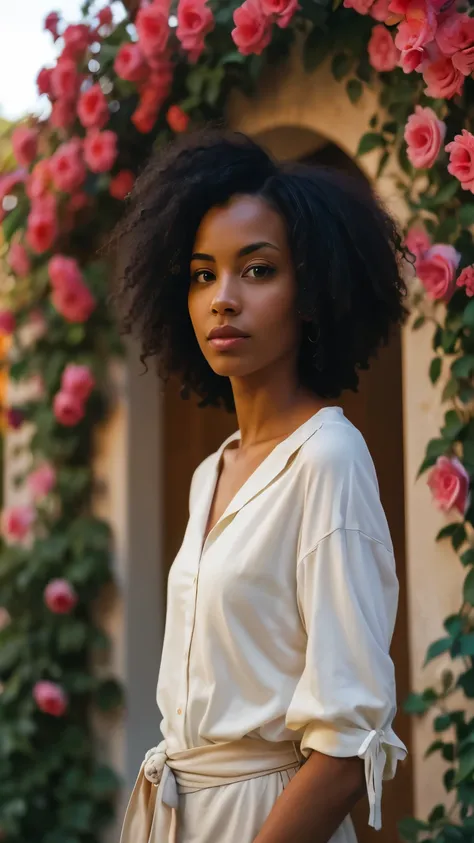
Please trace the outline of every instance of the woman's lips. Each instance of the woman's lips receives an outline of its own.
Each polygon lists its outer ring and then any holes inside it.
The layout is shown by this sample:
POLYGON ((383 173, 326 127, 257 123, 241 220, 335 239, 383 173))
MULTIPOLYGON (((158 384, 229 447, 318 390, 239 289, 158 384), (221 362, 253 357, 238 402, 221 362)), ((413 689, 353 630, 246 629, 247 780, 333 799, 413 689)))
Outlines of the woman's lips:
POLYGON ((209 339, 209 343, 217 350, 224 351, 233 349, 237 347, 249 338, 245 336, 235 336, 233 337, 216 337, 209 339))

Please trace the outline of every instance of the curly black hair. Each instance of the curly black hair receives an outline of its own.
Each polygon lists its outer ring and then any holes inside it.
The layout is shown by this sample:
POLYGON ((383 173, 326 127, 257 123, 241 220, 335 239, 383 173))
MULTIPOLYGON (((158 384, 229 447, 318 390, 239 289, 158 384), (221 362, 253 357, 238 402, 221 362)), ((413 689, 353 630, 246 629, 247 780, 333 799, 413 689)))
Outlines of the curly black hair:
POLYGON ((296 306, 304 324, 298 365, 300 380, 322 398, 337 398, 344 389, 358 390, 359 370, 369 368, 369 360, 389 340, 392 327, 404 321, 406 289, 402 272, 403 249, 396 225, 366 183, 335 170, 301 164, 281 164, 273 160, 261 146, 242 134, 213 129, 190 134, 155 154, 136 181, 125 213, 111 238, 117 259, 116 283, 113 295, 125 333, 137 332, 141 339, 141 362, 156 355, 160 376, 179 375, 185 395, 194 390, 203 405, 234 407, 229 379, 215 374, 200 351, 189 316, 187 302, 190 279, 190 259, 197 230, 206 212, 238 194, 259 195, 280 213, 286 224, 298 289, 296 306))

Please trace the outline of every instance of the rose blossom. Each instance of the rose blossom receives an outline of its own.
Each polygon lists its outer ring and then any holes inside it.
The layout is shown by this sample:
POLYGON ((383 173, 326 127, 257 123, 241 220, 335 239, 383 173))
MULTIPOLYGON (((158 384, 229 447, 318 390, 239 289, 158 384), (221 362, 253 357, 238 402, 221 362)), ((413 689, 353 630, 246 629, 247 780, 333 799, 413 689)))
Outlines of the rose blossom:
POLYGON ((343 5, 347 8, 352 8, 360 14, 364 15, 368 14, 373 3, 373 0, 344 0, 343 5))
POLYGON ((51 295, 51 300, 53 305, 59 314, 63 316, 67 321, 74 323, 83 323, 87 321, 97 305, 91 292, 82 281, 74 280, 70 280, 66 285, 55 288, 51 295))
POLYGON ((98 15, 97 15, 100 26, 110 26, 113 21, 113 14, 112 10, 110 6, 106 6, 99 10, 98 15))
POLYGON ((106 98, 99 84, 97 83, 81 94, 78 103, 77 112, 82 125, 86 128, 103 128, 109 120, 109 110, 106 98))
POLYGON ((39 72, 36 78, 36 82, 39 94, 51 94, 51 79, 52 69, 50 68, 43 67, 39 72))
POLYGON ((64 392, 58 392, 55 396, 53 402, 53 409, 56 420, 61 424, 65 426, 71 427, 75 426, 84 418, 85 410, 83 402, 74 396, 64 392))
POLYGON ((178 105, 172 105, 167 112, 166 118, 169 126, 176 133, 182 133, 186 131, 189 124, 189 115, 184 112, 178 105))
POLYGON ((423 71, 423 76, 427 86, 425 92, 427 95, 435 98, 441 98, 450 99, 461 93, 464 82, 463 74, 455 68, 451 59, 447 57, 442 57, 428 65, 423 71))
POLYGON ((243 4, 233 12, 233 18, 236 27, 232 30, 232 37, 240 53, 244 55, 255 54, 260 55, 270 42, 271 38, 271 26, 269 20, 263 13, 258 0, 246 0, 243 4))
POLYGON ((73 100, 63 99, 59 99, 53 102, 51 114, 49 120, 52 126, 59 129, 66 129, 73 125, 76 119, 76 112, 75 103, 73 100))
POLYGON ((177 13, 178 21, 177 36, 182 45, 182 47, 192 55, 192 60, 196 62, 204 48, 204 39, 207 34, 212 31, 215 25, 213 14, 207 5, 207 0, 180 0, 177 13))
POLYGON ((471 265, 464 268, 457 279, 456 284, 459 287, 464 287, 467 296, 470 297, 474 296, 474 266, 471 265))
POLYGON ((168 9, 162 4, 156 3, 146 6, 141 6, 136 17, 136 28, 141 50, 147 58, 151 56, 163 54, 167 45, 170 30, 168 9))
POLYGON ((92 129, 87 135, 84 142, 84 158, 90 170, 96 173, 105 172, 111 169, 114 163, 118 153, 117 146, 117 136, 115 132, 108 130, 101 132, 92 129))
POLYGON ((81 79, 77 71, 76 62, 69 58, 61 58, 51 72, 51 87, 53 95, 57 98, 61 98, 67 100, 75 100, 79 90, 81 79))
POLYGON ((407 156, 412 165, 418 169, 432 167, 440 151, 446 131, 446 126, 444 122, 438 119, 434 111, 430 108, 417 105, 414 113, 408 118, 405 128, 404 135, 407 146, 407 156))
POLYGON ((47 606, 53 613, 60 614, 69 614, 76 605, 78 601, 78 597, 74 588, 67 580, 58 578, 49 582, 44 592, 44 599, 47 606))
POLYGON ((50 160, 50 171, 53 182, 56 189, 64 192, 72 192, 80 187, 83 183, 86 177, 86 169, 82 155, 82 143, 78 138, 74 138, 59 147, 50 160))
POLYGON ((121 200, 125 199, 127 195, 131 192, 135 180, 135 176, 133 172, 129 170, 120 170, 111 180, 109 186, 109 194, 116 199, 121 200))
POLYGON ((2 533, 5 539, 13 543, 24 540, 29 533, 31 527, 35 520, 36 516, 34 508, 30 505, 19 505, 6 508, 3 512, 1 517, 2 525, 2 533))
POLYGON ((14 407, 10 407, 7 411, 7 422, 9 427, 14 430, 17 430, 21 428, 25 420, 25 416, 21 409, 14 407))
POLYGON ((44 21, 44 30, 49 31, 55 40, 59 37, 57 28, 60 19, 58 13, 52 10, 46 17, 44 21))
POLYGON ((449 244, 435 244, 428 250, 424 256, 417 261, 417 274, 424 286, 430 299, 449 301, 455 289, 455 273, 462 256, 449 244))
POLYGON ((469 76, 474 70, 474 46, 455 53, 452 57, 453 66, 465 76, 469 76))
POLYGON ((70 282, 83 281, 83 277, 78 264, 76 260, 61 254, 55 254, 50 260, 48 264, 48 272, 52 286, 56 288, 63 286, 67 286, 70 282))
POLYGON ((7 258, 8 263, 13 272, 20 277, 26 276, 30 272, 31 266, 31 262, 27 252, 24 246, 18 242, 14 242, 10 247, 7 258))
POLYGON ((456 135, 453 141, 446 145, 445 149, 450 154, 450 162, 448 166, 449 173, 459 180, 463 189, 468 190, 474 193, 474 136, 464 128, 461 135, 456 135))
POLYGON ((21 166, 27 167, 33 162, 37 155, 38 141, 38 132, 36 129, 19 126, 14 131, 12 135, 12 141, 13 151, 16 159, 21 166))
POLYGON ((412 0, 408 4, 405 18, 399 25, 395 39, 395 43, 398 49, 402 51, 413 49, 421 48, 433 40, 436 32, 437 23, 436 16, 430 2, 426 2, 423 0, 412 0))
POLYGON ((37 201, 33 206, 28 217, 27 226, 26 238, 29 245, 35 253, 40 254, 50 249, 55 241, 58 231, 55 206, 54 202, 44 201, 47 199, 54 199, 48 196, 43 199, 37 201))
POLYGON ((446 56, 450 56, 459 51, 472 46, 474 39, 474 19, 465 14, 452 13, 439 25, 436 35, 436 41, 442 53, 446 56))
POLYGON ((89 27, 85 24, 77 24, 67 26, 63 34, 65 45, 63 52, 63 56, 77 60, 82 59, 87 48, 91 41, 91 35, 89 27))
POLYGON ((389 16, 389 8, 390 0, 375 0, 375 1, 370 9, 370 15, 375 19, 380 22, 385 22, 389 16))
POLYGON ((400 66, 405 73, 410 73, 421 68, 421 66, 426 56, 425 48, 416 48, 402 51, 400 55, 400 66))
POLYGON ((431 245, 431 241, 429 236, 425 229, 420 226, 412 226, 408 231, 405 240, 405 245, 417 260, 423 257, 429 249, 431 245))
POLYGON ((50 167, 50 159, 45 158, 37 162, 32 171, 26 183, 26 192, 30 200, 33 201, 46 195, 52 183, 50 167))
POLYGON ((63 373, 61 383, 61 391, 68 394, 72 395, 82 401, 87 401, 95 385, 95 380, 88 366, 75 364, 68 364, 63 373))
POLYGON ((29 474, 27 481, 28 486, 33 495, 34 499, 38 500, 44 497, 50 493, 56 484, 56 472, 53 466, 49 463, 44 463, 29 474))
POLYGON ((141 81, 147 75, 147 65, 143 55, 138 44, 133 43, 123 44, 119 49, 115 58, 114 65, 114 69, 118 76, 125 80, 133 82, 141 81))
POLYGON ((151 132, 155 124, 158 113, 158 108, 151 109, 143 103, 140 103, 135 110, 131 117, 131 121, 139 132, 145 134, 151 132))
POLYGON ((39 709, 44 713, 52 716, 59 717, 63 716, 68 707, 68 699, 66 694, 62 687, 55 683, 48 681, 41 681, 36 683, 33 689, 33 697, 39 709))
POLYGON ((280 28, 285 28, 288 26, 296 12, 300 7, 298 0, 260 0, 263 13, 268 16, 273 18, 280 28))
POLYGON ((10 310, 3 309, 5 310, 0 310, 0 334, 4 336, 8 336, 12 334, 15 329, 16 321, 14 313, 10 310))
POLYGON ((437 460, 435 465, 430 472, 427 481, 437 507, 446 512, 452 509, 457 509, 461 515, 464 515, 468 504, 469 476, 466 470, 457 458, 453 457, 440 456, 437 460))
POLYGON ((397 65, 399 57, 399 52, 395 46, 392 36, 389 31, 384 25, 380 24, 373 27, 370 39, 368 43, 368 55, 371 66, 378 72, 387 72, 393 70, 397 65))

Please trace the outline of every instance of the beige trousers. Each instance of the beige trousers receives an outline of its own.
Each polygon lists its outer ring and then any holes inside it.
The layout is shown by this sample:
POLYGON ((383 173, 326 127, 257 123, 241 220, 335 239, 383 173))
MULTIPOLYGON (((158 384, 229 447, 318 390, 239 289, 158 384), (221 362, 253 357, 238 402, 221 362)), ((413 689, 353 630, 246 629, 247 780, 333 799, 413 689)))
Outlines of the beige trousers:
MULTIPOLYGON (((246 738, 239 742, 202 747, 179 754, 172 758, 159 751, 161 759, 155 767, 151 776, 146 776, 147 765, 143 764, 127 809, 120 843, 252 843, 281 793, 297 772, 302 761, 297 745, 290 743, 275 744, 246 738)), ((357 843, 351 820, 347 818, 332 838, 331 843, 357 843)))

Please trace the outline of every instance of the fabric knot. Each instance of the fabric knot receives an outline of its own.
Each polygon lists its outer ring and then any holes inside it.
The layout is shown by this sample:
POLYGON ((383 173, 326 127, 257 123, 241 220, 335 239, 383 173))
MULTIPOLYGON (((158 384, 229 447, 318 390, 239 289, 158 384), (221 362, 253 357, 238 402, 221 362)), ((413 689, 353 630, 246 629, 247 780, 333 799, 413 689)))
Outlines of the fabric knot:
POLYGON ((377 830, 381 829, 381 802, 383 777, 386 761, 386 754, 384 748, 385 738, 385 734, 383 730, 371 730, 364 740, 358 752, 358 756, 364 760, 366 783, 370 809, 369 824, 377 830))
POLYGON ((154 747, 146 753, 144 764, 144 774, 146 779, 157 788, 162 778, 163 772, 167 757, 166 752, 158 747, 154 747))

